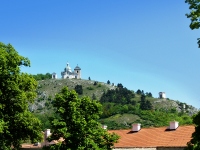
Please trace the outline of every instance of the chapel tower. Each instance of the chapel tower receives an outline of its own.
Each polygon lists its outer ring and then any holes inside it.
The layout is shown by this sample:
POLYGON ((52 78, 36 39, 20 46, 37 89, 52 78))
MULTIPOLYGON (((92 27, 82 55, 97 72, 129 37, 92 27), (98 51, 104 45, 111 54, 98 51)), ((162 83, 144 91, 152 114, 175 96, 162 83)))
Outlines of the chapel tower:
POLYGON ((74 72, 78 75, 76 76, 75 77, 75 78, 80 79, 81 77, 81 69, 78 65, 77 63, 77 65, 74 69, 74 72))

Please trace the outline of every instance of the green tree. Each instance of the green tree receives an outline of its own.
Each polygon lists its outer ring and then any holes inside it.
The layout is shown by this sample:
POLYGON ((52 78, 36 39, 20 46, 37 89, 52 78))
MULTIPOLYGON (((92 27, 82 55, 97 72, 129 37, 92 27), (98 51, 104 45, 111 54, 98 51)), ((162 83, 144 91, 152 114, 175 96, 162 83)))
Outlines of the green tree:
POLYGON ((91 80, 90 76, 89 78, 88 76, 88 80, 91 80))
POLYGON ((75 87, 75 91, 80 95, 84 94, 83 93, 82 85, 76 85, 75 87))
POLYGON ((53 76, 49 73, 45 73, 47 74, 39 74, 33 75, 34 79, 37 80, 42 80, 51 79, 52 77, 53 76))
POLYGON ((140 107, 140 109, 145 110, 151 110, 153 108, 151 102, 148 100, 146 100, 146 97, 143 93, 141 96, 140 107))
MULTIPOLYGON (((191 22, 190 24, 190 28, 193 30, 194 29, 199 29, 200 25, 200 1, 198 0, 185 0, 185 3, 188 3, 190 11, 191 12, 186 14, 187 18, 190 18, 191 22)), ((197 42, 200 49, 200 38, 197 38, 198 42, 197 42)))
POLYGON ((37 82, 35 80, 31 75, 24 73, 19 72, 22 66, 30 66, 30 62, 29 59, 19 55, 11 44, 6 45, 0 42, 0 119, 0 149, 10 150, 12 145, 13 149, 19 149, 21 144, 23 140, 29 139, 33 142, 40 141, 42 137, 41 128, 40 129, 41 124, 39 120, 34 117, 32 113, 28 111, 28 104, 33 102, 36 95, 37 82))
POLYGON ((97 100, 97 98, 95 94, 93 92, 92 99, 93 100, 97 100))
POLYGON ((110 84, 110 81, 108 79, 107 84, 111 85, 110 84))
POLYGON ((96 81, 95 80, 94 85, 97 85, 98 83, 98 81, 96 81))
POLYGON ((152 93, 151 92, 147 92, 144 94, 148 97, 152 97, 152 93))
POLYGON ((139 95, 143 94, 142 93, 140 89, 139 89, 135 92, 139 95))
POLYGON ((186 150, 199 150, 200 148, 200 112, 199 110, 198 114, 194 115, 193 118, 193 122, 195 125, 195 131, 192 135, 192 139, 187 143, 187 147, 186 150))
POLYGON ((118 139, 119 137, 115 134, 111 134, 106 131, 108 130, 103 129, 100 124, 97 120, 99 119, 99 115, 101 115, 101 104, 94 100, 92 100, 88 97, 78 98, 77 94, 74 90, 70 91, 65 86, 60 93, 56 95, 55 100, 53 104, 56 109, 56 113, 60 116, 59 117, 52 119, 51 123, 53 132, 49 139, 50 140, 57 140, 61 137, 65 138, 63 142, 57 145, 53 145, 45 149, 74 150, 83 150, 94 149, 105 150, 105 149, 109 150, 118 139))
POLYGON ((119 88, 123 88, 123 85, 120 83, 118 83, 117 86, 119 88))

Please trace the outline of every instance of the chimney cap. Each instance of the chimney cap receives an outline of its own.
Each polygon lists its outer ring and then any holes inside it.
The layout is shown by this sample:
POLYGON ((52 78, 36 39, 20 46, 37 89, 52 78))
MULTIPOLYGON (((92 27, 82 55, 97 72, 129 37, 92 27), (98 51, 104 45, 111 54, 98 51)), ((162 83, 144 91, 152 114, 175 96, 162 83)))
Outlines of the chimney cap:
POLYGON ((132 131, 134 132, 138 132, 141 128, 141 124, 139 123, 136 123, 132 124, 132 131))
POLYGON ((169 129, 172 130, 176 130, 178 127, 179 126, 179 122, 177 121, 171 121, 170 124, 169 129))

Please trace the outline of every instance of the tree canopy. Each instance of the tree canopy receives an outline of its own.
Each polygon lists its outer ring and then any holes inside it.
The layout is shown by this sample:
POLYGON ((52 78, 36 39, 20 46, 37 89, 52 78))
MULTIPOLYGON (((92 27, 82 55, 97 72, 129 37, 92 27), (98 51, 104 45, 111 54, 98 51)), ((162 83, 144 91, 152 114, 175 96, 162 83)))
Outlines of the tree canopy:
MULTIPOLYGON (((190 18, 191 22, 190 24, 190 28, 193 30, 194 29, 199 29, 200 25, 200 1, 198 0, 185 0, 185 3, 188 3, 190 11, 191 12, 186 14, 187 18, 190 18)), ((200 38, 197 38, 198 42, 197 42, 199 46, 200 49, 200 38)))
POLYGON ((66 86, 61 92, 56 95, 55 100, 53 104, 56 109, 56 113, 60 116, 56 118, 53 118, 51 122, 53 131, 51 136, 49 140, 57 140, 61 137, 65 138, 62 143, 45 148, 48 149, 58 149, 62 150, 66 149, 71 150, 77 149, 75 150, 97 149, 101 150, 105 149, 109 150, 118 139, 119 137, 115 134, 108 133, 107 130, 103 129, 100 123, 97 121, 102 112, 101 109, 101 104, 95 100, 92 100, 88 97, 78 98, 77 93, 73 90, 70 92, 66 86))
POLYGON ((112 102, 120 104, 131 104, 135 105, 135 101, 133 99, 135 96, 134 92, 131 91, 124 87, 123 86, 122 84, 119 84, 119 88, 108 90, 105 94, 105 91, 100 99, 100 102, 103 103, 108 102, 112 102))
POLYGON ((151 102, 148 100, 146 100, 146 97, 143 93, 141 96, 140 106, 141 110, 151 110, 153 108, 151 102))
POLYGON ((188 145, 186 149, 187 150, 199 150, 200 148, 200 112, 199 110, 198 114, 194 115, 193 118, 193 122, 195 125, 195 131, 192 135, 192 139, 186 144, 188 145))
POLYGON ((45 73, 47 74, 39 74, 33 75, 34 79, 36 80, 40 80, 51 79, 52 77, 53 76, 49 73, 45 73))
POLYGON ((76 85, 75 87, 75 91, 80 95, 84 94, 83 93, 82 85, 76 85))
POLYGON ((110 80, 108 80, 107 83, 108 84, 110 85, 110 80))
POLYGON ((28 104, 33 102, 36 95, 35 91, 37 86, 37 83, 31 75, 24 73, 20 73, 20 67, 25 66, 30 66, 30 62, 29 59, 19 55, 18 53, 11 44, 6 45, 0 42, 0 144, 0 149, 10 150, 12 145, 13 149, 19 149, 21 144, 23 140, 29 139, 33 142, 39 141, 41 140, 40 121, 31 114, 28 110, 28 104))

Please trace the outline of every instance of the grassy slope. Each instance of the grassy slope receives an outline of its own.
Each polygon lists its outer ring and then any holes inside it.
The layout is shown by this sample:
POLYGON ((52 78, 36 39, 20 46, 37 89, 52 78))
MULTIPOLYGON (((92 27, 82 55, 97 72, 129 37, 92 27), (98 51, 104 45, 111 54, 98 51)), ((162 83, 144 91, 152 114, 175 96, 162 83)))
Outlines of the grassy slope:
MULTIPOLYGON (((78 96, 80 96, 80 97, 84 96, 88 96, 92 98, 93 93, 97 98, 98 101, 105 90, 106 92, 108 89, 112 89, 117 88, 102 82, 98 82, 98 84, 94 86, 94 81, 90 80, 72 79, 51 79, 47 80, 44 80, 38 81, 38 90, 37 88, 38 98, 36 99, 36 103, 31 106, 32 110, 36 113, 39 114, 47 112, 48 114, 53 113, 51 102, 56 93, 57 93, 65 86, 67 86, 70 90, 74 89, 76 85, 82 85, 83 89, 83 94, 78 96)), ((100 120, 101 123, 108 123, 112 126, 116 126, 116 128, 125 128, 129 127, 131 123, 136 122, 142 122, 148 126, 155 125, 151 122, 153 121, 149 121, 143 122, 147 119, 145 119, 145 114, 143 114, 143 119, 140 114, 130 114, 126 113, 128 114, 117 114, 110 117, 106 118, 100 120)), ((166 111, 172 108, 176 108, 177 112, 181 110, 179 103, 176 101, 163 99, 153 98, 147 98, 147 100, 148 100, 152 103, 154 110, 161 110, 159 109, 166 110, 166 111)), ((140 95, 135 95, 137 96, 133 99, 139 104, 140 99, 140 95)), ((175 116, 170 116, 169 119, 174 117, 175 116)), ((168 121, 167 123, 163 123, 163 125, 168 124, 168 121)), ((165 120, 160 120, 163 121, 165 120)))
POLYGON ((97 86, 96 84, 95 86, 94 83, 95 81, 90 80, 72 79, 56 79, 58 80, 52 79, 48 79, 50 80, 44 80, 38 81, 38 87, 39 97, 45 94, 48 98, 50 96, 54 97, 54 95, 60 91, 65 86, 66 86, 71 90, 73 90, 74 89, 76 85, 82 85, 83 91, 83 95, 80 95, 80 97, 84 95, 85 96, 87 96, 92 97, 93 93, 95 94, 98 99, 99 99, 105 90, 116 88, 102 82, 98 82, 97 86), (87 89, 89 88, 90 86, 92 90, 87 89))

